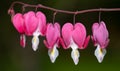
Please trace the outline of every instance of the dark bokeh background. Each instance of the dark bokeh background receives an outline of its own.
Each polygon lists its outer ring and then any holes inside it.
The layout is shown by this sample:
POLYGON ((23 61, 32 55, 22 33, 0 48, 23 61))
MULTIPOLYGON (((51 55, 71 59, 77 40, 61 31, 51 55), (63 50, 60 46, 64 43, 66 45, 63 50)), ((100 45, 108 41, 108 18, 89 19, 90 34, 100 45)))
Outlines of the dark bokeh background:
MULTIPOLYGON (((106 24, 110 35, 110 43, 108 47, 107 48, 107 55, 106 55, 104 60, 101 64, 97 62, 96 58, 94 55, 95 46, 94 48, 91 40, 88 46, 89 47, 84 50, 80 50, 81 54, 80 60, 78 65, 76 67, 74 64, 72 60, 70 55, 71 49, 67 50, 63 50, 63 48, 60 48, 59 50, 60 54, 55 63, 53 65, 51 62, 48 56, 47 52, 47 48, 44 46, 42 40, 45 38, 40 37, 40 44, 38 49, 35 53, 32 49, 31 46, 31 37, 27 37, 27 44, 26 48, 23 49, 20 45, 19 42, 19 34, 14 27, 11 22, 10 17, 7 13, 7 11, 9 7, 15 0, 0 0, 0 71, 89 71, 87 70, 94 71, 120 71, 120 26, 120 12, 102 12, 101 17, 102 20, 107 23, 106 24)), ((30 4, 38 4, 40 3, 47 6, 59 9, 74 11, 86 9, 97 8, 120 8, 120 0, 21 0, 21 2, 29 3, 30 4)), ((90 13, 80 14, 76 16, 76 22, 82 22, 86 27, 88 35, 89 34, 91 34, 91 27, 93 23, 98 21, 98 12, 92 12, 94 13, 90 13)), ((66 22, 73 22, 73 15, 70 15, 58 13, 55 20, 61 24, 61 26, 66 22)), ((52 22, 53 16, 52 18, 53 13, 54 12, 43 9, 39 9, 41 10, 46 14, 48 23, 49 22, 52 22)), ((17 12, 21 12, 21 8, 18 4, 17 6, 16 4, 15 9, 17 12)), ((35 10, 32 8, 26 8, 26 11, 33 10, 35 10)))

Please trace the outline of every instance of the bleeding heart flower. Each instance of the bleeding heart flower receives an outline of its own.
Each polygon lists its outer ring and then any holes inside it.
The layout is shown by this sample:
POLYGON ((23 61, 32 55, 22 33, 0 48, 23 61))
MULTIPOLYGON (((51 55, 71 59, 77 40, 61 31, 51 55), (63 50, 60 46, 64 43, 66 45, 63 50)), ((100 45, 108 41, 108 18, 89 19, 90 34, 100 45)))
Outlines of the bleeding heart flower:
POLYGON ((38 27, 39 31, 41 36, 44 36, 46 32, 46 18, 45 14, 39 11, 36 13, 36 15, 38 19, 39 24, 38 27))
POLYGON ((37 18, 35 13, 32 11, 30 11, 24 14, 25 26, 25 31, 26 35, 30 36, 33 35, 33 34, 36 30, 38 26, 38 18, 37 18))
POLYGON ((46 36, 46 40, 44 40, 44 43, 49 50, 48 49, 48 54, 50 58, 52 63, 54 63, 59 54, 58 50, 57 49, 57 48, 59 45, 60 31, 60 25, 57 23, 54 24, 50 23, 47 25, 46 36))
POLYGON ((38 39, 39 35, 44 36, 46 32, 46 17, 42 12, 38 11, 36 14, 36 16, 38 20, 38 26, 36 30, 33 34, 32 45, 33 50, 36 51, 38 47, 39 43, 39 37, 38 39))
MULTIPOLYGON (((32 36, 35 31, 37 30, 38 24, 38 18, 37 18, 35 13, 32 11, 30 11, 24 14, 25 26, 25 31, 26 35, 31 36, 32 36)), ((38 32, 36 38, 35 36, 32 40, 32 47, 35 52, 38 47, 39 42, 39 38, 37 37, 38 35, 39 36, 38 32), (33 45, 33 43, 34 43, 34 44, 33 45)))
POLYGON ((105 24, 102 20, 100 23, 94 23, 92 27, 92 29, 93 35, 91 37, 93 41, 95 47, 96 45, 97 47, 95 51, 95 53, 94 53, 97 58, 99 63, 101 63, 103 60, 106 53, 106 49, 105 49, 107 46, 109 42, 109 34, 105 24))
POLYGON ((74 26, 70 23, 66 23, 62 28, 62 38, 60 40, 62 46, 64 46, 62 47, 66 49, 71 47, 72 49, 71 56, 76 66, 78 64, 80 55, 78 49, 78 48, 81 49, 85 49, 87 46, 90 39, 90 37, 89 35, 86 39, 86 30, 83 24, 79 23, 76 23, 74 26))
POLYGON ((39 42, 39 37, 38 39, 39 35, 44 35, 46 30, 46 19, 45 15, 41 12, 33 13, 35 12, 31 11, 29 12, 25 14, 24 13, 25 25, 25 33, 29 36, 33 35, 32 43, 32 47, 35 52, 38 48, 39 42))
POLYGON ((20 43, 22 47, 25 47, 26 42, 25 44, 26 39, 25 36, 25 32, 24 19, 22 14, 20 13, 15 14, 12 18, 12 21, 14 26, 19 33, 21 34, 20 37, 20 43))

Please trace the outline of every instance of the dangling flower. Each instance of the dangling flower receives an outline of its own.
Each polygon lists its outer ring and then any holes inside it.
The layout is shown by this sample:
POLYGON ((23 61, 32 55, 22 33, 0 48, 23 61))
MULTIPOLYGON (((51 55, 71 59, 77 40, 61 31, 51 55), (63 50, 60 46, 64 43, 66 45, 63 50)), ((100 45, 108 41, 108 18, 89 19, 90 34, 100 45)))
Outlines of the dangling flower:
POLYGON ((79 60, 80 54, 78 50, 78 48, 81 49, 85 49, 87 47, 90 37, 89 35, 86 39, 86 30, 83 24, 79 23, 76 23, 74 26, 70 23, 66 23, 62 28, 62 39, 61 37, 60 41, 64 49, 65 48, 66 49, 71 47, 72 49, 71 56, 76 66, 78 64, 79 60))
POLYGON ((45 36, 46 30, 46 18, 45 14, 39 11, 36 13, 36 15, 38 19, 39 25, 38 26, 39 32, 41 36, 45 36))
POLYGON ((39 35, 43 35, 41 36, 45 35, 46 27, 46 19, 45 15, 41 12, 33 13, 35 12, 31 11, 29 12, 25 14, 24 13, 25 25, 25 33, 29 36, 33 35, 32 42, 32 47, 35 52, 38 48, 39 42, 39 37, 38 39, 39 35))
MULTIPOLYGON (((33 33, 37 30, 38 26, 38 18, 37 18, 35 13, 32 11, 30 11, 24 14, 25 26, 25 34, 29 36, 31 36, 35 34, 33 33)), ((32 46, 33 49, 35 52, 38 47, 39 41, 38 37, 36 37, 33 39, 32 38, 32 42, 33 42, 37 43, 33 46, 33 43, 32 46)), ((40 34, 38 33, 37 33, 37 36, 40 34)))
POLYGON ((92 27, 92 29, 93 35, 91 37, 93 41, 95 47, 96 45, 97 47, 94 54, 95 54, 96 58, 97 58, 99 63, 101 63, 103 60, 106 53, 106 49, 105 49, 107 46, 109 42, 109 34, 105 24, 102 20, 100 23, 94 23, 92 27))
POLYGON ((33 34, 37 28, 38 26, 38 20, 35 13, 32 11, 30 11, 24 14, 25 27, 25 31, 26 35, 30 36, 33 35, 33 34))
POLYGON ((48 49, 48 54, 50 58, 52 63, 54 63, 59 54, 58 49, 57 51, 57 47, 59 47, 59 43, 60 33, 60 25, 57 23, 54 24, 50 23, 47 25, 46 36, 46 40, 44 40, 44 43, 49 50, 48 49))
POLYGON ((38 26, 36 30, 33 34, 32 45, 33 50, 36 51, 38 47, 39 41, 39 37, 38 39, 39 35, 44 36, 46 31, 46 17, 42 12, 38 11, 36 14, 36 16, 38 20, 38 26))
POLYGON ((20 13, 15 14, 12 18, 12 21, 14 26, 16 29, 20 34, 20 45, 23 47, 25 47, 25 43, 26 45, 25 40, 26 42, 25 34, 24 21, 23 15, 20 13))

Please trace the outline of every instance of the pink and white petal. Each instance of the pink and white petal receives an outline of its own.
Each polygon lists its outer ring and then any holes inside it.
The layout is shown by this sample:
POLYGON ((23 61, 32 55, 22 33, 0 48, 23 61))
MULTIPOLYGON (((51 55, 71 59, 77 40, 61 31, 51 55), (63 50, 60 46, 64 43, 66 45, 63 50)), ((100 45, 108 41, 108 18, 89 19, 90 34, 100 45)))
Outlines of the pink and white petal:
POLYGON ((43 13, 39 11, 39 12, 36 13, 37 19, 38 17, 39 25, 39 29, 41 33, 42 36, 44 36, 46 31, 46 17, 43 13))
POLYGON ((100 23, 99 27, 95 30, 94 31, 93 33, 94 37, 95 38, 97 43, 98 43, 103 49, 106 44, 106 40, 108 39, 109 35, 106 27, 104 22, 100 22, 100 23))
POLYGON ((59 32, 57 27, 56 27, 54 23, 54 25, 50 23, 49 23, 47 27, 46 36, 47 41, 50 47, 51 45, 53 48, 53 46, 57 40, 59 36, 59 32))
POLYGON ((24 13, 25 24, 25 28, 26 32, 25 33, 29 36, 33 34, 34 31, 35 33, 35 29, 36 30, 38 25, 38 21, 37 17, 36 17, 34 12, 32 11, 29 12, 25 14, 24 13))
POLYGON ((83 24, 79 23, 76 23, 74 27, 74 30, 72 34, 73 39, 76 44, 80 47, 82 47, 84 43, 86 36, 86 30, 83 24))
POLYGON ((66 47, 70 46, 71 41, 72 37, 73 25, 70 23, 65 23, 62 28, 62 36, 64 43, 66 47))

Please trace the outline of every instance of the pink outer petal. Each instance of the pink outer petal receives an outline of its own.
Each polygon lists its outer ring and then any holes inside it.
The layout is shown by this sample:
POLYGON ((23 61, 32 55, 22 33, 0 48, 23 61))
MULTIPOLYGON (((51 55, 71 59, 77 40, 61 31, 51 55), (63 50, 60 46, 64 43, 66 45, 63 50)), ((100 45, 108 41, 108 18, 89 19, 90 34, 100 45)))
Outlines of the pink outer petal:
POLYGON ((108 46, 110 39, 107 39, 105 44, 103 44, 105 45, 100 47, 102 48, 106 48, 108 46))
POLYGON ((43 40, 43 42, 47 48, 50 48, 46 40, 43 40))
POLYGON ((101 24, 95 23, 94 23, 92 28, 93 30, 93 38, 96 43, 100 45, 100 47, 104 48, 108 45, 109 39, 108 40, 109 35, 105 24, 102 20, 102 22, 99 23, 101 24))
POLYGON ((49 46, 48 48, 52 48, 53 44, 54 45, 56 38, 56 36, 54 40, 53 37, 54 37, 55 33, 54 32, 54 28, 52 24, 53 23, 49 23, 47 26, 46 35, 46 39, 49 46), (53 40, 52 42, 52 38, 53 40))
POLYGON ((88 36, 87 37, 84 42, 83 48, 79 48, 81 49, 85 49, 88 45, 90 39, 90 35, 88 36))
POLYGON ((103 25, 103 23, 100 23, 100 25, 96 32, 96 36, 97 40, 100 45, 100 46, 104 46, 106 43, 107 38, 108 40, 108 34, 107 30, 103 25))
POLYGON ((73 26, 71 23, 65 23, 62 28, 62 38, 60 40, 62 46, 64 46, 62 47, 66 49, 67 47, 68 49, 71 43, 72 36, 73 26))
POLYGON ((55 35, 57 36, 56 43, 59 47, 60 41, 59 43, 60 33, 60 25, 57 23, 54 24, 55 28, 55 32, 56 34, 55 35))
POLYGON ((46 31, 46 16, 44 15, 45 14, 39 11, 36 13, 36 17, 37 16, 39 23, 39 28, 42 36, 44 36, 46 31))
POLYGON ((105 36, 104 35, 105 39, 104 37, 104 43, 99 44, 101 45, 101 48, 106 48, 108 46, 110 39, 109 38, 109 34, 106 26, 104 22, 102 20, 100 24, 102 25, 103 29, 103 33, 105 36))
POLYGON ((25 31, 26 35, 31 36, 29 35, 33 35, 33 33, 37 28, 38 24, 38 20, 37 17, 36 17, 34 12, 32 11, 29 12, 25 14, 24 13, 25 25, 25 31))
POLYGON ((96 31, 99 27, 99 24, 98 23, 94 23, 92 26, 93 37, 92 38, 95 44, 96 42, 97 44, 96 35, 96 31))
POLYGON ((61 38, 59 38, 60 42, 60 43, 64 49, 68 49, 69 47, 66 46, 63 39, 61 38))
POLYGON ((72 37, 74 41, 79 47, 80 49, 83 48, 83 45, 86 38, 86 30, 83 24, 79 23, 76 23, 74 27, 74 30, 72 34, 72 37))
POLYGON ((17 13, 12 19, 13 24, 15 28, 16 28, 19 33, 23 34, 24 32, 24 22, 23 15, 21 13, 17 13))
POLYGON ((100 23, 102 26, 104 30, 105 35, 106 33, 106 38, 110 37, 109 36, 109 34, 106 26, 104 22, 102 20, 100 23))
POLYGON ((59 32, 60 28, 59 29, 60 25, 57 23, 54 24, 54 25, 51 23, 50 22, 47 26, 46 35, 46 40, 48 41, 44 41, 45 45, 49 48, 53 48, 54 45, 59 43, 56 42, 58 42, 60 35, 60 30, 59 32))
POLYGON ((95 40, 93 36, 91 36, 92 41, 95 47, 96 45, 97 47, 97 42, 95 40))

